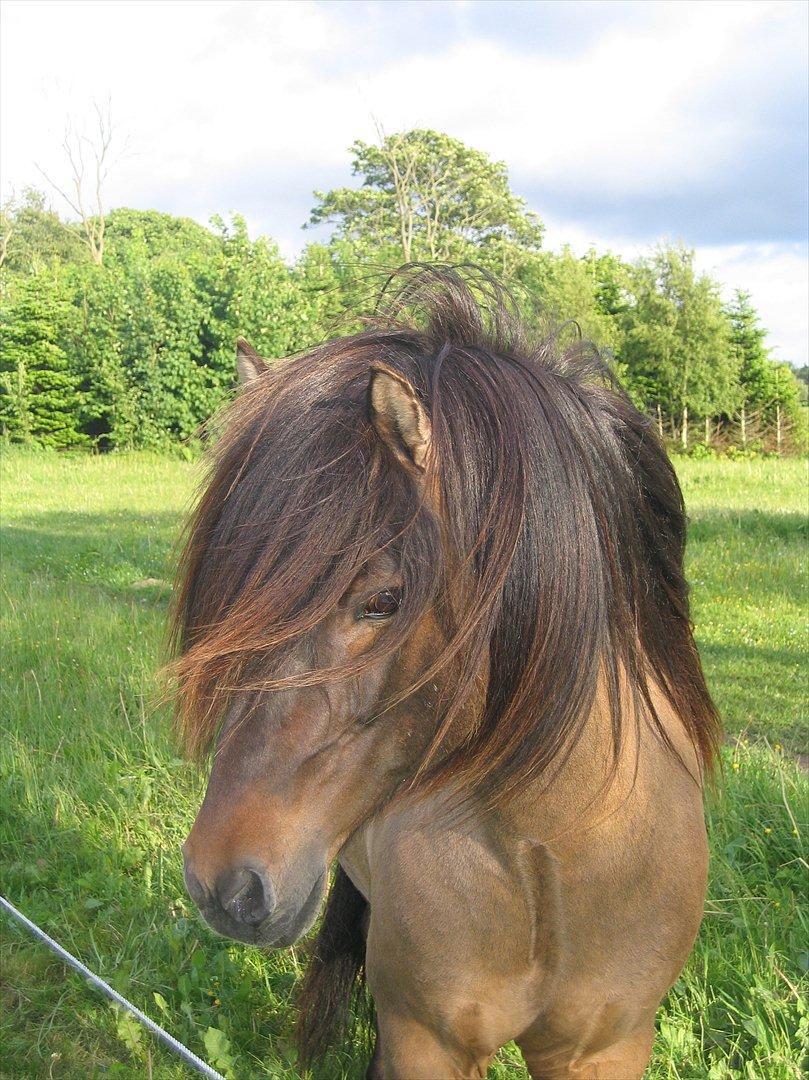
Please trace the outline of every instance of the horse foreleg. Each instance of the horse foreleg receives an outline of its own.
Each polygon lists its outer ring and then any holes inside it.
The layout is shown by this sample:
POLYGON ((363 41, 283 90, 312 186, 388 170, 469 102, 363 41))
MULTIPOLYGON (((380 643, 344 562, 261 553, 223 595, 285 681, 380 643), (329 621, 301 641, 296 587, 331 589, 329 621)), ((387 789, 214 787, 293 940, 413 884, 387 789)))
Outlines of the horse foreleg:
POLYGON ((399 1015, 381 1014, 377 1021, 378 1036, 373 1060, 367 1076, 372 1080, 479 1080, 486 1076, 491 1055, 459 1050, 444 1043, 437 1034, 421 1023, 399 1015))
POLYGON ((532 1080, 642 1080, 651 1052, 654 1035, 654 1030, 644 1030, 631 1036, 624 1038, 594 1053, 577 1054, 574 1058, 557 1052, 549 1055, 541 1046, 525 1040, 517 1040, 532 1080))

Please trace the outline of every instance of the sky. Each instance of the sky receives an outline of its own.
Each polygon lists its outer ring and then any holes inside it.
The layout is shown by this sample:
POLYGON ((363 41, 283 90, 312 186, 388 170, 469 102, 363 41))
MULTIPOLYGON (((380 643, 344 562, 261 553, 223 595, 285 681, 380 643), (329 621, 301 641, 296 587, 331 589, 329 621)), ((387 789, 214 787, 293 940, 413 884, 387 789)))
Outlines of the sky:
POLYGON ((662 239, 682 242, 696 250, 698 265, 720 281, 727 298, 736 287, 747 289, 760 312, 776 357, 801 365, 809 362, 809 284, 807 228, 807 170, 809 5, 802 0, 676 0, 672 3, 503 0, 204 0, 5 0, 0 11, 0 184, 4 196, 29 184, 47 188, 40 169, 62 186, 70 180, 61 145, 68 118, 75 129, 91 132, 94 104, 110 101, 114 125, 113 162, 106 188, 106 203, 162 210, 206 222, 213 213, 243 212, 252 232, 271 235, 290 259, 319 232, 302 230, 314 201, 312 192, 351 183, 349 146, 356 139, 374 140, 377 124, 388 132, 423 126, 443 131, 507 163, 513 188, 546 223, 546 246, 557 249, 566 243, 582 254, 591 244, 634 259, 662 239))

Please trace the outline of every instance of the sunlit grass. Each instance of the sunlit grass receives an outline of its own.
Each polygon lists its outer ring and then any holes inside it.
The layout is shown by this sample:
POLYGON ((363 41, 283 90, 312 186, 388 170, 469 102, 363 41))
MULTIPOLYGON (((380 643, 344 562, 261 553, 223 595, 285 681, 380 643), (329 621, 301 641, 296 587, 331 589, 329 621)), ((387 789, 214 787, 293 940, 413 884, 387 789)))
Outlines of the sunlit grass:
MULTIPOLYGON (((289 1000, 300 962, 295 950, 269 955, 216 938, 193 912, 181 882, 179 848, 200 799, 201 779, 175 754, 166 711, 158 706, 154 674, 159 664, 172 548, 199 471, 194 465, 142 454, 99 458, 7 453, 3 463, 2 738, 0 742, 1 891, 72 951, 201 1054, 240 1078, 295 1077, 289 1000)), ((805 821, 809 786, 793 755, 807 749, 804 678, 806 650, 806 466, 798 462, 685 462, 680 465, 693 525, 689 556, 697 631, 710 681, 730 732, 744 737, 724 749, 725 781, 708 805, 713 855, 710 894, 700 940, 687 969, 662 1008, 651 1078, 797 1078, 808 1025, 801 993, 807 966, 805 821)), ((114 1011, 43 948, 2 923, 2 1077, 185 1077, 185 1067, 114 1011)), ((491 1071, 500 1080, 525 1076, 511 1048, 491 1071)), ((334 1079, 361 1076, 361 1065, 342 1053, 332 1064, 334 1079)))

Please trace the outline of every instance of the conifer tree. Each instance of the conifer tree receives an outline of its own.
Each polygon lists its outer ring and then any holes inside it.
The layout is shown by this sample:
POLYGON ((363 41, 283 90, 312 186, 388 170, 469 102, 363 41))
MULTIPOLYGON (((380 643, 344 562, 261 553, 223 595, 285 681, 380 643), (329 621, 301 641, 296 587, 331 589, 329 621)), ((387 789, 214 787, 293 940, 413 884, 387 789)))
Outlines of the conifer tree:
POLYGON ((79 405, 76 381, 60 342, 72 313, 72 307, 59 299, 56 281, 43 273, 17 280, 13 287, 5 290, 0 318, 0 429, 14 441, 34 441, 42 445, 60 448, 83 444, 87 440, 77 429, 79 405))

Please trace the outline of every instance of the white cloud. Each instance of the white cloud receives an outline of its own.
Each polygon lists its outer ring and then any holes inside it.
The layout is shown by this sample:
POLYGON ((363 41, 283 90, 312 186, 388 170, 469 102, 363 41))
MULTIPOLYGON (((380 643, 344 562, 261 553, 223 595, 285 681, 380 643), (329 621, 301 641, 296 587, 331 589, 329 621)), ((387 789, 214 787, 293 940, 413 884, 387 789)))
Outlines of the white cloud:
POLYGON ((766 4, 722 5, 680 3, 675 9, 664 6, 654 31, 623 26, 608 33, 583 55, 556 60, 507 50, 502 44, 472 40, 440 53, 405 58, 365 81, 369 99, 376 103, 392 128, 421 124, 444 125, 505 160, 520 173, 583 186, 591 186, 597 169, 598 184, 626 193, 644 192, 657 182, 691 184, 735 150, 742 133, 740 124, 720 124, 695 114, 690 105, 695 87, 711 79, 738 47, 751 22, 768 17, 766 4))
POLYGON ((788 245, 744 244, 719 247, 705 247, 697 250, 697 264, 724 284, 723 291, 728 300, 736 288, 749 292, 761 316, 762 323, 770 332, 769 340, 776 358, 801 366, 809 362, 809 251, 805 243, 788 245))
MULTIPOLYGON (((66 114, 89 117, 92 103, 111 97, 118 130, 129 142, 110 179, 107 195, 112 205, 153 206, 205 220, 212 212, 242 209, 250 222, 276 236, 287 254, 300 247, 312 189, 348 181, 346 148, 356 137, 372 138, 374 116, 390 130, 423 124, 444 130, 505 160, 526 189, 571 191, 575 210, 565 213, 564 236, 543 204, 535 208, 549 220, 551 240, 600 240, 576 218, 574 201, 605 193, 617 200, 646 199, 662 191, 673 199, 686 190, 696 193, 746 155, 750 103, 761 81, 785 65, 784 52, 806 23, 801 4, 746 2, 657 4, 643 20, 626 16, 576 51, 553 56, 545 46, 542 9, 537 9, 535 40, 515 42, 469 32, 444 43, 428 39, 400 51, 395 40, 384 43, 384 7, 322 5, 306 0, 255 3, 64 0, 41 2, 7 0, 3 11, 0 163, 4 185, 37 182, 34 161, 64 182, 66 169, 58 148, 66 114), (743 107, 734 107, 734 93, 706 108, 704 101, 731 73, 743 107)), ((734 246, 700 251, 700 260, 729 282, 749 287, 783 356, 806 359, 805 303, 799 303, 806 275, 799 248, 751 244, 740 234, 734 246)), ((637 250, 642 229, 632 237, 611 238, 615 250, 637 250)), ((461 21, 471 13, 466 5, 453 5, 461 21)))

